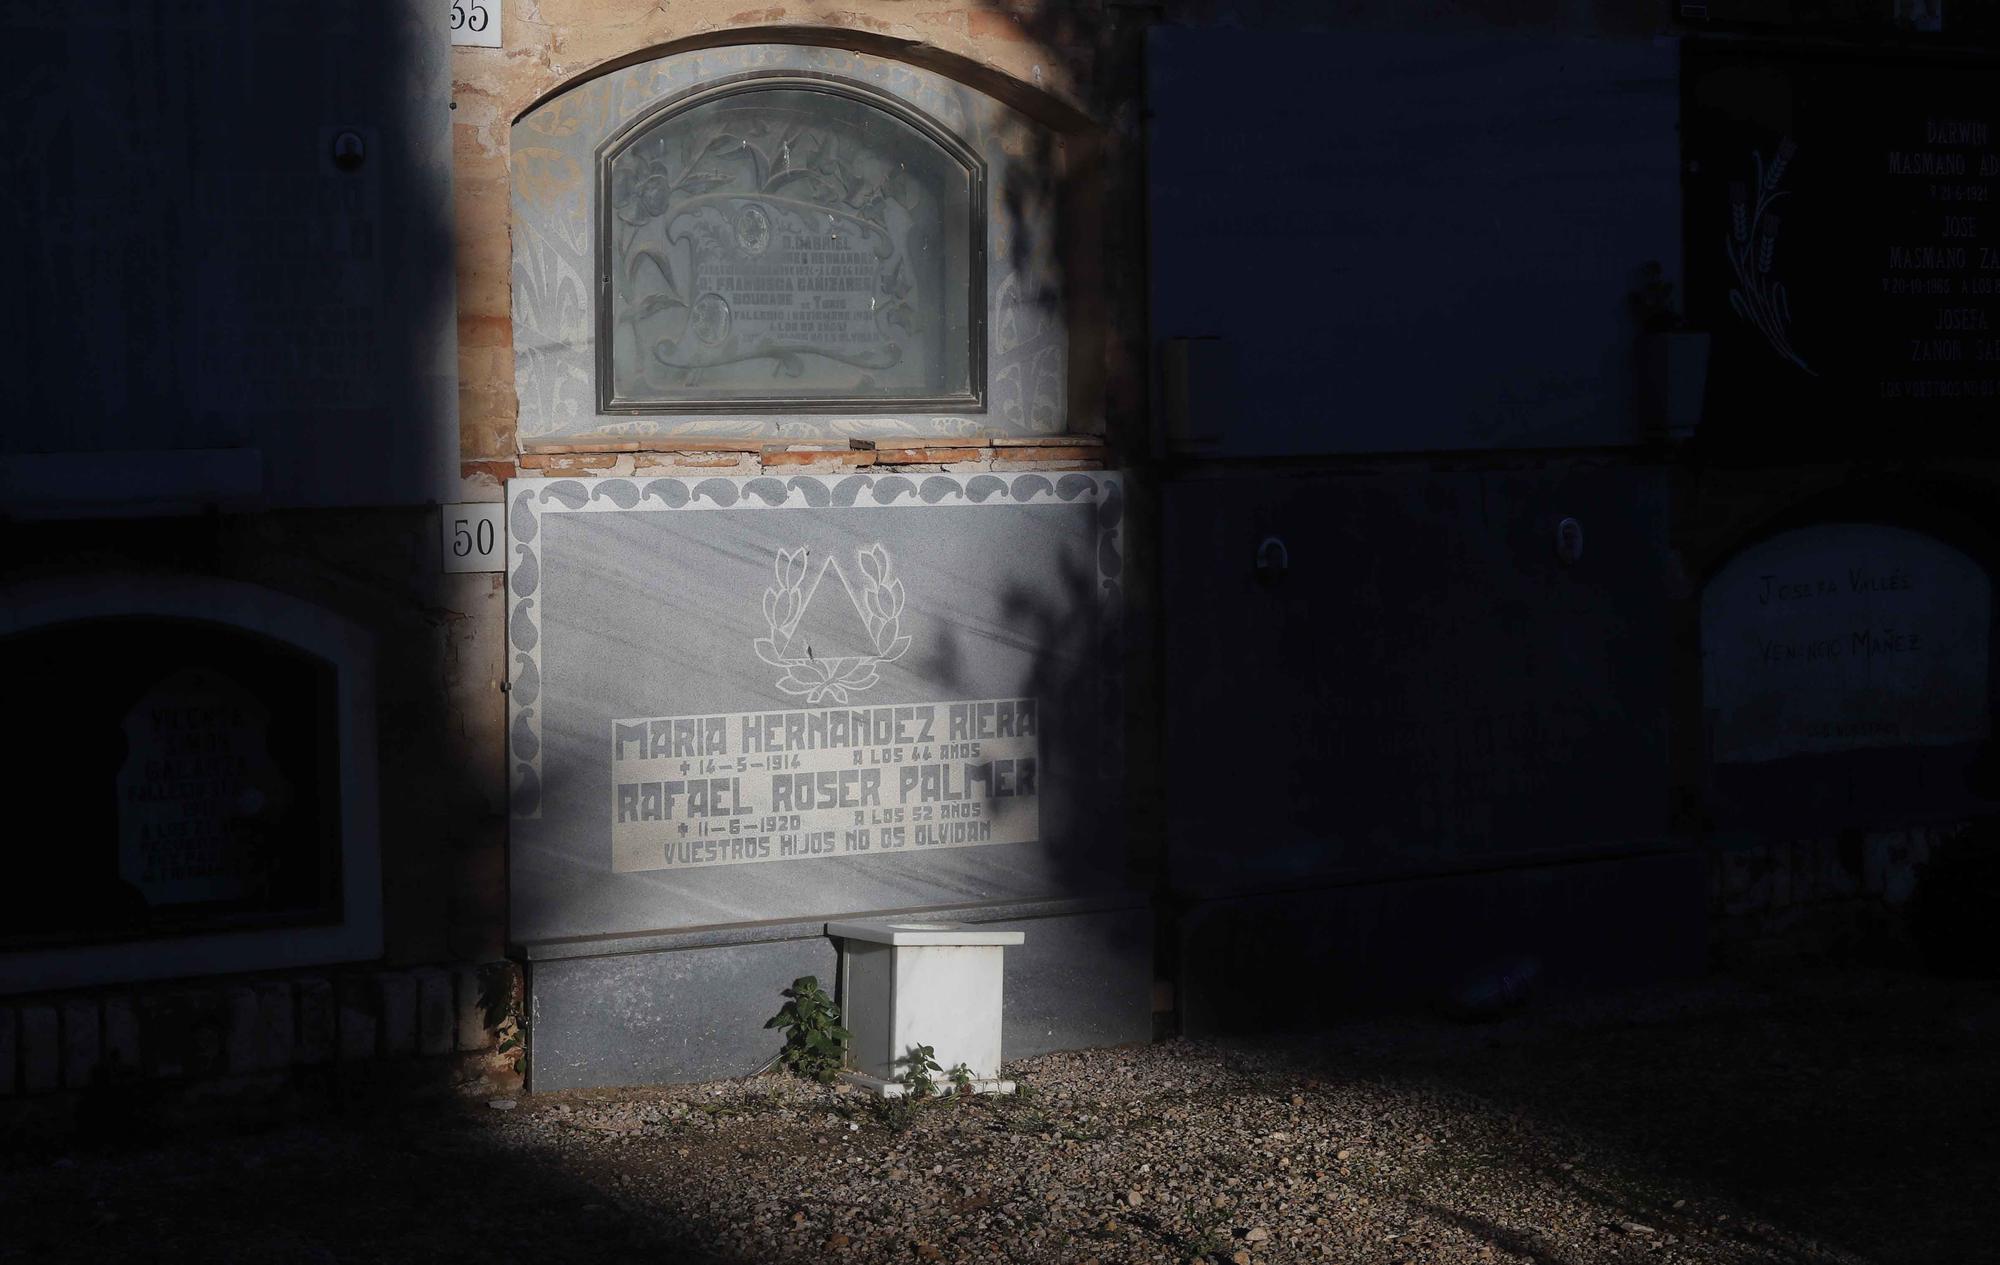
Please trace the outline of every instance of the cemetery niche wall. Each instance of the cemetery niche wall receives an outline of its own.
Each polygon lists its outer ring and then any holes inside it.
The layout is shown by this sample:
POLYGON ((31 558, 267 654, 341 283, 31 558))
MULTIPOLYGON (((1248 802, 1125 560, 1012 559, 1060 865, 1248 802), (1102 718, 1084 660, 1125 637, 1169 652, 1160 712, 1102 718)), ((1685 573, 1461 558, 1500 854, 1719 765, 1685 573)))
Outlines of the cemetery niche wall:
POLYGON ((365 635, 316 607, 253 586, 211 579, 115 576, 9 587, 0 603, 0 648, 17 670, 16 703, 37 722, 32 737, 8 745, 18 784, 50 809, 46 840, 23 821, 12 877, 0 894, 0 991, 30 990, 362 960, 381 953, 381 897, 376 839, 372 652, 365 635))
POLYGON ((1991 97, 1994 60, 1698 41, 1686 49, 1685 130, 1689 316, 1715 336, 1702 435, 1709 450, 1793 456, 1807 443, 1813 450, 1994 450, 1993 411, 2000 398, 2000 290, 2000 149, 1991 97))
POLYGON ((1308 963, 1321 999, 1341 1008, 1435 1003, 1470 972, 1506 957, 1534 957, 1547 985, 1626 983, 1700 969, 1704 863, 1669 827, 1670 622, 1661 615, 1671 584, 1668 477, 1660 469, 1608 468, 1346 476, 1265 472, 1187 479, 1168 486, 1163 513, 1166 632, 1166 785, 1195 786, 1250 733, 1262 753, 1253 791, 1178 799, 1167 825, 1171 885, 1186 909, 1180 924, 1184 1026, 1199 1033, 1300 1022, 1291 976, 1259 964, 1308 963), (1564 520, 1581 525, 1582 552, 1561 553, 1564 520))
POLYGON ((1712 811, 1722 825, 1779 830, 1856 828, 1925 818, 1949 820, 1985 806, 1976 775, 1991 739, 1992 586, 1988 571, 1969 554, 1924 533, 1895 526, 1847 521, 1794 529, 1758 541, 1731 558, 1708 580, 1701 597, 1702 687, 1712 811))
POLYGON ((567 90, 524 115, 513 127, 514 311, 520 438, 525 445, 617 437, 1024 435, 1068 430, 1071 372, 1055 218, 1064 139, 993 97, 935 73, 860 53, 798 45, 744 45, 679 53, 609 73, 567 90))
POLYGON ((770 1054, 761 1025, 794 975, 834 976, 828 919, 905 910, 1029 928, 1026 946, 1008 955, 1006 1047, 1013 1053, 1150 1036, 1150 914, 1126 890, 1118 652, 1123 492, 1114 474, 517 480, 508 486, 512 936, 529 961, 536 1087, 690 1078, 751 1070, 770 1054))
POLYGON ((1147 33, 1148 205, 1152 334, 1169 375, 1159 406, 1168 447, 1224 457, 1632 444, 1640 439, 1648 389, 1636 366, 1632 287, 1649 262, 1672 285, 1681 277, 1678 50, 1674 41, 1527 38, 1485 32, 1282 31, 1159 26, 1147 33))
POLYGON ((0 161, 0 264, 15 294, 0 320, 17 371, 9 376, 15 416, 0 438, 0 486, 14 515, 109 515, 301 506, 417 505, 454 499, 459 457, 452 223, 451 69, 447 7, 427 0, 363 0, 332 6, 275 5, 248 0, 162 6, 139 0, 100 0, 87 6, 10 5, 0 12, 0 35, 14 60, 0 161))

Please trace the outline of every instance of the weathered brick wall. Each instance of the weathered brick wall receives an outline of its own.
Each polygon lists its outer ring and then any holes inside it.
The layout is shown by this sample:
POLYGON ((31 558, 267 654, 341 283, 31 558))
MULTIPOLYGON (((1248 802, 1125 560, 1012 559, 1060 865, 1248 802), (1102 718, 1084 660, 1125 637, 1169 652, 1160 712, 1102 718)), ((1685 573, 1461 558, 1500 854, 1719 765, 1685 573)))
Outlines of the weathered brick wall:
POLYGON ((507 1079, 514 1051, 497 1049, 519 1012, 522 981, 514 963, 495 963, 403 971, 299 972, 6 999, 0 1003, 0 1098, 152 1082, 190 1082, 259 1076, 339 1063, 480 1054, 472 1070, 507 1079))

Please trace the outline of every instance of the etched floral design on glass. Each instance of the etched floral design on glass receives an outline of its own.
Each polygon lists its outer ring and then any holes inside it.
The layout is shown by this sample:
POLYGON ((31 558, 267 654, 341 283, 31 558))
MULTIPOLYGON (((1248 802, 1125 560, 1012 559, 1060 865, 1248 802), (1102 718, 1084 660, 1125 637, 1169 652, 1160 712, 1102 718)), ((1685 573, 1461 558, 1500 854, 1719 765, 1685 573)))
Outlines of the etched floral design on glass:
POLYGON ((812 80, 727 90, 663 112, 608 148, 603 159, 600 265, 600 392, 613 411, 864 405, 889 409, 975 407, 981 396, 983 281, 982 173, 977 158, 906 112, 812 80))

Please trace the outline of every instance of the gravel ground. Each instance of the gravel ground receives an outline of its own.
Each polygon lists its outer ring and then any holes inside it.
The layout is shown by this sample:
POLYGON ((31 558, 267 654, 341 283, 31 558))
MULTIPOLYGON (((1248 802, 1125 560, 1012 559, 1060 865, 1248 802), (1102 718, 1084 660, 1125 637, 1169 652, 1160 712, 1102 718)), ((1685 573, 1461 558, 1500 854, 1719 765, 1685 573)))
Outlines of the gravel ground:
POLYGON ((2000 1059, 2000 987, 1854 971, 1684 985, 1539 1008, 1501 1023, 1379 1022, 1281 1042, 1181 1041, 1016 1061, 1019 1097, 941 1100, 903 1112, 775 1074, 724 1084, 491 1099, 476 1093, 297 1110, 257 1127, 137 1141, 99 1123, 100 1140, 36 1141, 18 1131, 0 1156, 0 1261, 545 1262, 1235 1262, 1959 1262, 2000 1259, 2000 1059))

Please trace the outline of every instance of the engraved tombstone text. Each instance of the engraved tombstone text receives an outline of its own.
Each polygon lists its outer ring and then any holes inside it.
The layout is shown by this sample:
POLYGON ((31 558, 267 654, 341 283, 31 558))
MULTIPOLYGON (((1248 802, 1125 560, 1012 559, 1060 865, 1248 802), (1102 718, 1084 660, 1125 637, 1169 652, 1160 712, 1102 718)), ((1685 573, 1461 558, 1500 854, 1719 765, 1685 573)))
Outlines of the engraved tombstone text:
POLYGON ((287 792, 266 748, 267 712, 254 696, 219 673, 207 669, 183 671, 156 685, 123 719, 127 757, 118 777, 120 873, 153 904, 242 899, 264 883, 269 822, 287 792))
POLYGON ((1737 763, 1878 747, 1943 745, 1981 740, 1988 732, 1990 582, 1978 564, 1957 550, 1916 532, 1883 526, 1836 524, 1787 532, 1761 543, 1732 560, 1706 587, 1702 606, 1705 702, 1710 715, 1714 760, 1737 763))

